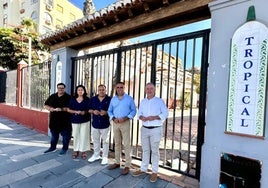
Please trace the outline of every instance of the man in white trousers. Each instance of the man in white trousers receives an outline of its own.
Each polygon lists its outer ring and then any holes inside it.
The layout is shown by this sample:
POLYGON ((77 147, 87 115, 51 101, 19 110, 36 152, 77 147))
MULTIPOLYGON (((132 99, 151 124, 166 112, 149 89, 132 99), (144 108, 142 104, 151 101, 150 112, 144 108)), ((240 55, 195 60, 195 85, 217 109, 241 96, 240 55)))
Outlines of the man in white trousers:
POLYGON ((101 83, 98 87, 98 95, 95 96, 90 99, 89 106, 89 110, 88 112, 93 115, 91 132, 93 141, 94 153, 91 158, 88 159, 89 162, 93 162, 100 159, 100 155, 101 143, 102 140, 103 149, 102 156, 102 160, 101 164, 104 165, 108 164, 109 139, 110 131, 110 124, 109 117, 107 113, 107 112, 111 99, 106 93, 106 86, 102 84, 101 83))
POLYGON ((150 160, 150 151, 151 153, 152 169, 152 173, 150 178, 150 182, 154 182, 157 181, 159 162, 160 155, 159 152, 159 146, 162 135, 162 126, 163 122, 168 116, 168 110, 163 100, 155 96, 155 87, 153 83, 146 83, 146 93, 147 97, 142 100, 138 112, 138 117, 142 122, 141 133, 142 155, 142 159, 141 168, 132 174, 134 176, 138 176, 147 172, 148 167, 150 160))

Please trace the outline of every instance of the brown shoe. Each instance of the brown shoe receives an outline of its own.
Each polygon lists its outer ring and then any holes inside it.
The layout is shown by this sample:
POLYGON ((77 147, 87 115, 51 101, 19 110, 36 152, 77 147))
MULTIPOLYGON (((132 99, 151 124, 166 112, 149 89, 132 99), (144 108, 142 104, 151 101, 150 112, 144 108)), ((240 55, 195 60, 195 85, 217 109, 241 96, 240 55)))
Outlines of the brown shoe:
POLYGON ((150 178, 150 182, 152 182, 152 183, 157 181, 157 173, 152 173, 150 178))
POLYGON ((129 167, 125 167, 125 168, 121 170, 121 174, 123 175, 127 175, 129 172, 129 167))
POLYGON ((135 176, 139 176, 146 173, 144 172, 139 169, 140 170, 138 170, 133 173, 132 172, 132 176, 137 177, 135 176))
POLYGON ((115 163, 111 165, 107 168, 110 170, 112 170, 120 167, 120 164, 117 164, 115 163))

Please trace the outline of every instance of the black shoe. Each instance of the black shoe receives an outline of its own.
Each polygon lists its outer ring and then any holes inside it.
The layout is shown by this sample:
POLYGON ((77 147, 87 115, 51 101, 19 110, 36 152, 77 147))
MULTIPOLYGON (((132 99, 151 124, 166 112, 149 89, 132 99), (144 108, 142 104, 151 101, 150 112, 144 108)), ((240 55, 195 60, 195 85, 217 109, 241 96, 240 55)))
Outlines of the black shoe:
POLYGON ((56 151, 56 147, 55 149, 50 148, 44 152, 45 154, 48 153, 55 152, 56 151))
POLYGON ((63 150, 63 149, 59 152, 59 156, 65 155, 67 152, 67 150, 63 150))

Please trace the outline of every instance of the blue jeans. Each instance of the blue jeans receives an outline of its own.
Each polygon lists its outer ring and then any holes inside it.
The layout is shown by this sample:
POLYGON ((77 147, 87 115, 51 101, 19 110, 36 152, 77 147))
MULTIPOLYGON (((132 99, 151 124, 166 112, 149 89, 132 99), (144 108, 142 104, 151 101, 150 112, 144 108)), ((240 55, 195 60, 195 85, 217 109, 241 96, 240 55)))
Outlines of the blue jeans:
POLYGON ((56 148, 59 138, 60 133, 62 137, 62 142, 63 146, 62 149, 67 151, 69 146, 69 144, 71 137, 71 131, 69 130, 64 130, 60 132, 56 131, 50 130, 51 134, 51 140, 50 144, 51 144, 50 148, 52 149, 56 149, 56 148))

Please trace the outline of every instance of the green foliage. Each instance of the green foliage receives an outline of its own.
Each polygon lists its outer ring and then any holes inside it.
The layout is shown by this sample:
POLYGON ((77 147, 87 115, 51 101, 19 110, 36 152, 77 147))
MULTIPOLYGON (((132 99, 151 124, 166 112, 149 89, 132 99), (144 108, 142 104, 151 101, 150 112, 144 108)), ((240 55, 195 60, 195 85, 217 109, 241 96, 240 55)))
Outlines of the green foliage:
POLYGON ((29 55, 29 40, 31 39, 32 40, 31 47, 31 52, 32 56, 31 60, 32 64, 37 64, 41 63, 37 52, 40 51, 44 51, 48 52, 49 48, 38 41, 38 34, 35 30, 35 23, 30 19, 26 19, 25 17, 22 22, 21 21, 22 25, 14 28, 0 28, 0 66, 7 68, 11 70, 17 68, 17 64, 23 59, 24 61, 28 63, 29 55))

